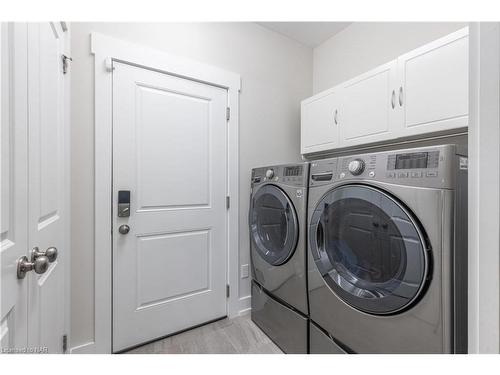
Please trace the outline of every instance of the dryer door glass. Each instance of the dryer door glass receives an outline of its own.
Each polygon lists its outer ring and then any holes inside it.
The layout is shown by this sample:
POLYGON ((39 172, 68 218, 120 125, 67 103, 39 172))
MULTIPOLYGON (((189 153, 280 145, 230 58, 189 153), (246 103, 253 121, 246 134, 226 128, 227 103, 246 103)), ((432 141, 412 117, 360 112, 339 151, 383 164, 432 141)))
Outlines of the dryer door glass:
POLYGON ((362 311, 375 314, 390 314, 401 310, 413 302, 422 291, 426 279, 428 267, 428 256, 422 233, 417 223, 406 209, 392 197, 379 189, 362 185, 346 185, 330 191, 322 198, 312 215, 309 229, 310 249, 316 265, 327 285, 345 302, 362 311))
POLYGON ((297 244, 298 234, 298 225, 296 213, 290 200, 286 194, 279 188, 273 185, 265 185, 258 190, 253 197, 251 203, 249 220, 251 240, 254 247, 262 258, 272 265, 280 265, 287 261, 293 253, 297 244))

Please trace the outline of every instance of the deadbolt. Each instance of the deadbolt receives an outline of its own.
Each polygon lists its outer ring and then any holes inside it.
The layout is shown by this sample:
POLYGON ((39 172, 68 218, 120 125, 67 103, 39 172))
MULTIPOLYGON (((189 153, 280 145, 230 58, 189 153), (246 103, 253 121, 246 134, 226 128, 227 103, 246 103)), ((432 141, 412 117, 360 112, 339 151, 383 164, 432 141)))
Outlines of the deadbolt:
POLYGON ((130 230, 130 229, 129 225, 124 224, 119 227, 119 233, 124 234, 128 234, 130 230))
POLYGON ((129 217, 130 215, 130 191, 128 190, 120 190, 118 193, 118 217, 129 217))

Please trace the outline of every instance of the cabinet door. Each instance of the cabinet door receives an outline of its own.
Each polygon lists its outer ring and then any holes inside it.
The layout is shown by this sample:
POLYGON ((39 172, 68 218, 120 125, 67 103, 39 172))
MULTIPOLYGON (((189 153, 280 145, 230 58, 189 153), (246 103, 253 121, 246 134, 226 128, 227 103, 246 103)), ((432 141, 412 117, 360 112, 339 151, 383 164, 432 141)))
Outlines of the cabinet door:
POLYGON ((398 106, 402 112, 403 124, 401 131, 401 136, 407 136, 464 127, 468 126, 468 69, 469 65, 468 50, 468 27, 435 41, 398 58, 398 68, 400 84, 398 88, 398 106))
POLYGON ((342 110, 339 115, 340 131, 340 146, 343 147, 375 142, 395 138, 394 130, 397 125, 396 97, 394 92, 397 81, 397 61, 395 60, 346 82, 343 86, 342 95, 342 110))
POLYGON ((339 100, 340 96, 336 90, 328 90, 328 91, 303 101, 301 105, 301 153, 304 154, 332 149, 338 147, 338 132, 339 100))

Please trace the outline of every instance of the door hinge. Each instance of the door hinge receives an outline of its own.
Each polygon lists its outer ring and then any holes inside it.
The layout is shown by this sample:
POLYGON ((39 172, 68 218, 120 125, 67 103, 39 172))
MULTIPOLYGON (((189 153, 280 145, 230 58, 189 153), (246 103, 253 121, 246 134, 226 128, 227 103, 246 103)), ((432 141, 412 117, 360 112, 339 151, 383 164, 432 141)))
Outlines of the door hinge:
POLYGON ((230 286, 228 283, 226 286, 226 297, 229 298, 230 296, 230 286))
POLYGON ((106 58, 104 62, 105 68, 107 72, 113 72, 114 69, 113 62, 112 58, 108 57, 109 58, 106 58))
POLYGON ((229 209, 230 209, 230 196, 226 196, 226 208, 229 209))
POLYGON ((68 339, 67 334, 66 334, 62 336, 62 352, 65 353, 67 352, 68 346, 68 339))
POLYGON ((231 110, 230 112, 230 107, 227 107, 226 110, 226 120, 229 121, 230 119, 230 114, 231 110))
POLYGON ((62 61, 62 68, 63 74, 67 74, 68 68, 68 63, 73 61, 72 58, 64 54, 63 53, 61 57, 62 61))

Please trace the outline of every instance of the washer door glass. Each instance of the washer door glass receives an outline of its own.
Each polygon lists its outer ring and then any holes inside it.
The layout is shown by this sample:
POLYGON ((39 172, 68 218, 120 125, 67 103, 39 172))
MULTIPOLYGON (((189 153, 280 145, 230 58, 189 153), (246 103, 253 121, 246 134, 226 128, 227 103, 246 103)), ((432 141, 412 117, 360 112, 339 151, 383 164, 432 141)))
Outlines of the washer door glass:
POLYGON ((313 213, 309 228, 310 248, 316 265, 328 286, 343 300, 355 308, 373 314, 387 314, 394 313, 406 307, 414 301, 423 289, 428 269, 428 260, 426 248, 421 231, 406 209, 393 198, 379 189, 362 185, 346 185, 329 191, 321 200, 313 213))
POLYGON ((250 234, 254 247, 263 259, 272 265, 279 265, 284 263, 290 258, 294 251, 297 243, 298 235, 298 224, 296 214, 292 204, 287 195, 279 188, 273 185, 265 185, 256 192, 251 202, 249 224, 250 222, 250 234))

